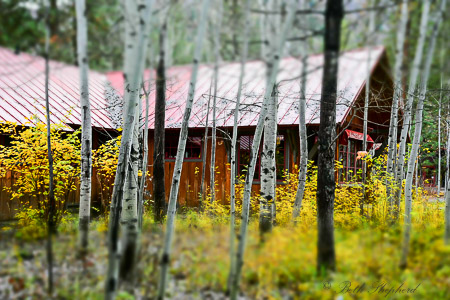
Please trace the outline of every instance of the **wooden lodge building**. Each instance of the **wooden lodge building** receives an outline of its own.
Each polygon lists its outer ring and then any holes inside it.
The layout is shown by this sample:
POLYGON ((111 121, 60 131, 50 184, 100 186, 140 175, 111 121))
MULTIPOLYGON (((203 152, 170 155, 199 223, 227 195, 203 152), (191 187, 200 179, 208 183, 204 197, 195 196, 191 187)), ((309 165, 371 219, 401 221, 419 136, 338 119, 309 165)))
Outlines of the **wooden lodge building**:
MULTIPOLYGON (((359 168, 356 152, 362 150, 363 113, 367 70, 370 70, 370 94, 368 130, 369 147, 381 151, 387 143, 389 120, 393 83, 385 48, 375 47, 343 52, 339 59, 338 94, 336 118, 338 141, 335 158, 343 162, 344 168, 338 177, 349 179, 350 174, 359 168)), ((15 54, 11 51, 0 47, 0 122, 9 121, 14 122, 19 126, 30 126, 29 117, 45 121, 44 59, 27 54, 15 54)), ((200 65, 194 101, 189 126, 189 133, 184 160, 178 201, 180 205, 196 206, 201 182, 202 158, 206 155, 206 181, 209 186, 211 143, 208 138, 208 153, 203 153, 203 138, 206 126, 212 127, 212 107, 207 111, 208 101, 212 101, 212 81, 213 67, 209 65, 200 65)), ((281 61, 278 77, 277 95, 278 99, 277 176, 281 185, 283 170, 292 171, 299 160, 298 104, 299 100, 301 63, 299 59, 288 57, 281 61)), ((239 77, 239 63, 224 63, 219 70, 216 112, 217 133, 216 164, 216 198, 225 202, 229 194, 230 178, 229 164, 234 109, 239 77)), ((100 73, 89 71, 89 85, 92 113, 93 137, 93 148, 97 147, 111 137, 119 135, 116 129, 121 126, 121 96, 123 92, 123 72, 100 73)), ((165 147, 166 189, 168 195, 174 167, 179 132, 186 102, 192 66, 176 66, 167 69, 166 98, 166 143, 165 147)), ((265 87, 265 64, 260 61, 249 61, 246 66, 239 117, 238 160, 240 174, 248 162, 254 129, 258 119, 265 87)), ((50 65, 50 106, 52 123, 64 122, 70 131, 81 126, 78 68, 52 61, 50 65)), ((317 135, 319 124, 323 55, 311 55, 308 61, 308 74, 306 88, 307 104, 306 120, 308 133, 309 160, 317 160, 317 135)), ((150 95, 149 130, 149 171, 152 173, 154 109, 155 92, 153 87, 150 95)), ((3 186, 13 184, 3 177, 0 181, 0 212, 2 212, 8 197, 3 190, 3 186)), ((99 198, 98 184, 93 178, 93 202, 99 198)), ((0 135, 0 145, 8 145, 9 136, 0 135)), ((259 170, 255 172, 254 189, 259 189, 259 170)), ((144 78, 156 78, 146 70, 144 78)), ((77 202, 77 193, 72 199, 77 202)), ((151 192, 152 186, 150 181, 148 185, 151 192)))

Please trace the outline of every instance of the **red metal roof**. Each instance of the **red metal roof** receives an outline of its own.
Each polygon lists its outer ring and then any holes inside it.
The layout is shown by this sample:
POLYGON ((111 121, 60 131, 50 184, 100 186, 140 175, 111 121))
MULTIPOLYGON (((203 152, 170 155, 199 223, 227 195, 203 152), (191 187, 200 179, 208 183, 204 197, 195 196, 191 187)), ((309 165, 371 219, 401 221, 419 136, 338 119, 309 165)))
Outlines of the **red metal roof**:
MULTIPOLYGON (((337 104, 337 123, 343 122, 347 112, 364 86, 365 82, 369 55, 369 47, 342 53, 339 59, 338 97, 337 104)), ((278 124, 283 125, 289 125, 298 124, 298 98, 299 100, 301 61, 296 58, 289 57, 282 60, 280 66, 280 71, 278 75, 279 89, 278 124)), ((261 61, 251 61, 246 64, 246 74, 244 80, 244 89, 242 94, 239 126, 256 126, 264 92, 266 79, 266 71, 265 64, 261 61)), ((167 69, 166 114, 166 128, 180 128, 187 98, 188 88, 191 72, 191 66, 178 66, 167 69)), ((219 70, 217 109, 217 126, 226 127, 233 125, 233 115, 239 79, 239 63, 224 63, 219 70)), ((309 57, 308 64, 309 71, 306 88, 307 102, 306 120, 308 124, 319 124, 319 109, 322 75, 323 55, 314 55, 309 57)), ((190 128, 205 127, 207 106, 213 72, 212 65, 200 65, 192 112, 189 124, 190 128)), ((108 79, 119 94, 123 94, 123 77, 122 72, 111 72, 107 74, 108 79)), ((370 48, 370 69, 373 70, 385 50, 382 46, 370 48)), ((153 85, 150 97, 149 128, 154 128, 154 109, 155 93, 153 85)), ((148 80, 150 72, 148 69, 143 77, 148 80)), ((210 108, 208 120, 212 120, 212 108, 210 108)), ((156 78, 152 73, 152 79, 156 78)))
MULTIPOLYGON (((9 49, 0 48, 0 121, 11 121, 25 126, 33 115, 45 122, 45 100, 44 79, 45 63, 44 58, 23 53, 17 55, 9 49)), ((77 67, 50 60, 50 106, 52 123, 62 122, 81 126, 79 84, 79 71, 77 67)), ((342 122, 365 83, 369 50, 365 48, 342 53, 339 60, 339 68, 337 114, 337 122, 342 122)), ((284 58, 281 62, 278 76, 279 90, 278 124, 283 125, 298 124, 298 101, 299 95, 301 62, 295 58, 284 58)), ((121 95, 123 94, 123 72, 110 72, 105 75, 90 70, 89 75, 89 85, 92 114, 92 123, 94 127, 115 128, 114 115, 106 98, 107 82, 121 95)), ((256 126, 265 87, 265 64, 261 61, 251 61, 246 64, 246 73, 241 101, 241 109, 239 126, 256 126)), ((166 116, 166 128, 180 128, 191 74, 191 66, 176 66, 167 69, 166 116)), ((220 67, 219 74, 217 108, 217 126, 224 127, 233 126, 233 115, 238 84, 240 63, 225 63, 220 67)), ((309 71, 306 89, 307 101, 306 119, 308 124, 319 124, 319 105, 321 88, 323 55, 314 55, 309 57, 308 64, 309 71)), ((207 106, 213 71, 211 65, 200 65, 189 128, 205 127, 207 106)), ((370 67, 372 71, 384 52, 384 47, 374 47, 371 51, 370 67)), ((154 83, 150 97, 149 128, 154 128, 154 83)), ((150 74, 148 69, 143 76, 147 80, 150 74)), ((212 107, 209 111, 209 120, 212 120, 212 107)))
MULTIPOLYGON (((0 48, 0 121, 9 121, 14 122, 18 125, 26 125, 35 122, 35 118, 45 122, 45 60, 41 57, 23 53, 17 55, 9 49, 0 48)), ((63 122, 69 124, 81 125, 79 82, 79 68, 54 61, 50 61, 49 95, 51 116, 51 123, 63 122)), ((96 127, 113 128, 106 108, 105 87, 107 81, 106 76, 97 72, 89 71, 89 89, 92 113, 92 125, 96 127)))

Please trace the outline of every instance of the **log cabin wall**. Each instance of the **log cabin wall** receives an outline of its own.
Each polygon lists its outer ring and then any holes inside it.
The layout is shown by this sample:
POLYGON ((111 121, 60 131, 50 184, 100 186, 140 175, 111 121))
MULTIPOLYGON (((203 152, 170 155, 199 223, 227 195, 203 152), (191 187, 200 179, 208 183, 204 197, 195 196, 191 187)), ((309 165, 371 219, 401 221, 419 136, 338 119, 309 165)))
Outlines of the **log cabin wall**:
MULTIPOLYGON (((179 206, 196 207, 199 205, 199 197, 202 174, 202 158, 196 159, 184 160, 182 169, 178 199, 179 206)), ((227 150, 229 139, 223 136, 218 133, 216 149, 216 199, 222 204, 228 204, 230 193, 230 171, 229 154, 227 150)), ((295 164, 299 162, 298 148, 295 155, 292 146, 298 144, 298 126, 284 127, 278 131, 286 137, 286 144, 285 164, 289 171, 293 170, 295 164)), ((153 153, 154 145, 153 132, 149 132, 149 145, 148 170, 150 175, 147 182, 147 188, 152 196, 153 193, 153 185, 151 175, 153 171, 153 153)), ((168 201, 175 162, 174 160, 166 160, 165 165, 165 177, 166 199, 168 201)), ((204 191, 208 194, 210 189, 211 155, 211 140, 208 139, 206 158, 205 187, 204 191)), ((255 193, 259 192, 260 185, 256 180, 252 187, 252 191, 255 193)), ((189 132, 189 136, 199 136, 204 134, 204 130, 189 132)), ((253 133, 251 129, 244 129, 239 135, 252 135, 253 133)), ((166 130, 166 137, 172 135, 177 134, 172 130, 166 130)))
MULTIPOLYGON (((197 159, 184 160, 182 169, 178 197, 178 204, 182 206, 195 207, 199 204, 198 200, 200 191, 200 187, 202 175, 202 158, 197 159)), ((229 195, 230 177, 229 165, 227 159, 225 144, 223 138, 218 137, 217 141, 216 156, 216 198, 225 204, 226 199, 226 195, 229 195)), ((148 171, 150 175, 147 182, 147 190, 149 190, 151 195, 153 194, 153 185, 152 181, 153 165, 153 154, 154 146, 153 131, 149 135, 148 171)), ((165 179, 166 201, 168 201, 170 193, 171 181, 173 176, 175 160, 166 160, 165 165, 165 179)), ((208 148, 206 158, 205 186, 206 186, 205 192, 209 191, 211 150, 211 142, 208 138, 208 148)), ((166 137, 174 133, 169 132, 168 130, 166 137)), ((197 136, 201 132, 195 132, 197 136)))

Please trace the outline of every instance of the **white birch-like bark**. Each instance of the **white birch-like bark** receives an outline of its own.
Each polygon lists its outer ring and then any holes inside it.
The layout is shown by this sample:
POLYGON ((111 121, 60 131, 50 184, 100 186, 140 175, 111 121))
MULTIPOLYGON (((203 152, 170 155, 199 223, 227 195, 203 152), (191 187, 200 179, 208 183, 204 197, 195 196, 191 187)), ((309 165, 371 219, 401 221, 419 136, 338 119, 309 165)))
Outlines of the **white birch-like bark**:
POLYGON ((231 164, 230 181, 230 271, 229 273, 227 290, 230 291, 232 282, 232 278, 234 278, 235 258, 235 194, 236 190, 235 187, 237 182, 236 149, 238 130, 239 113, 240 103, 243 86, 243 82, 245 75, 245 66, 248 54, 248 46, 250 22, 249 16, 250 6, 250 0, 246 0, 244 6, 244 26, 242 38, 243 42, 240 65, 240 72, 236 102, 234 113, 233 133, 231 145, 231 164))
POLYGON ((129 99, 126 108, 126 117, 124 120, 122 137, 118 160, 118 164, 115 178, 109 219, 108 238, 108 269, 105 284, 105 299, 114 299, 118 284, 119 262, 120 257, 119 246, 119 228, 122 206, 122 202, 124 195, 124 189, 130 157, 133 136, 134 126, 136 119, 136 107, 138 107, 139 95, 146 54, 148 34, 150 30, 148 21, 150 16, 152 0, 147 0, 141 4, 139 16, 139 24, 141 28, 138 32, 137 46, 134 51, 132 67, 132 72, 125 90, 125 95, 124 99, 129 99))
MULTIPOLYGON (((149 129, 148 131, 149 113, 149 99, 151 88, 152 75, 151 77, 152 72, 150 72, 149 81, 148 79, 148 84, 145 95, 145 114, 144 121, 143 138, 142 153, 143 157, 142 162, 142 173, 139 184, 138 201, 138 221, 139 231, 142 229, 143 217, 144 192, 146 184, 146 177, 148 161, 148 135, 149 129)), ((150 70, 152 70, 151 65, 150 66, 150 70)))
POLYGON ((447 165, 446 178, 446 183, 445 188, 446 186, 445 197, 445 210, 444 212, 445 226, 444 241, 446 245, 450 245, 450 174, 449 170, 450 164, 450 138, 448 122, 448 117, 447 119, 447 150, 446 157, 447 155, 447 160, 446 167, 447 165))
MULTIPOLYGON (((371 67, 370 69, 371 61, 371 43, 369 42, 369 46, 368 59, 366 66, 366 72, 365 95, 364 103, 363 126, 363 145, 362 150, 367 151, 368 118, 370 96, 370 91, 371 67)), ((364 205, 366 201, 366 171, 367 166, 364 158, 362 161, 362 195, 360 203, 360 215, 364 215, 364 205)), ((375 13, 369 10, 369 25, 368 32, 369 40, 372 38, 374 39, 376 38, 371 36, 374 32, 375 24, 375 13)), ((369 6, 375 1, 368 1, 368 7, 369 6)))
POLYGON ((445 179, 446 177, 445 183, 444 181, 445 187, 445 198, 447 195, 448 181, 447 179, 450 178, 450 128, 449 123, 450 101, 447 106, 446 121, 446 135, 447 139, 446 144, 446 170, 445 179))
POLYGON ((206 113, 205 128, 204 138, 203 145, 202 168, 202 175, 200 188, 199 209, 202 210, 203 208, 203 201, 205 197, 205 188, 206 166, 206 157, 208 145, 209 121, 209 113, 211 101, 211 96, 212 86, 213 82, 212 81, 209 89, 209 93, 207 107, 206 113))
POLYGON ((306 110, 306 93, 307 71, 307 66, 308 58, 307 54, 303 51, 302 64, 302 69, 300 89, 299 110, 299 125, 300 147, 300 166, 297 191, 296 196, 294 203, 293 210, 293 214, 292 218, 294 222, 297 220, 300 214, 305 189, 307 172, 308 158, 307 138, 306 117, 305 118, 306 110))
POLYGON ((412 107, 415 96, 415 92, 417 83, 417 80, 421 65, 426 35, 430 5, 430 0, 425 0, 422 9, 421 20, 419 32, 419 38, 417 44, 411 72, 409 80, 409 85, 407 95, 407 102, 404 109, 403 117, 403 124, 401 133, 397 167, 397 181, 396 202, 399 203, 402 195, 402 184, 404 177, 405 179, 404 169, 406 154, 406 143, 411 125, 412 107))
POLYGON ((288 12, 281 32, 280 32, 276 46, 271 58, 272 66, 268 82, 266 86, 263 103, 255 132, 250 155, 250 161, 245 181, 244 190, 243 206, 241 220, 240 237, 238 247, 236 254, 235 265, 233 269, 234 274, 230 289, 230 299, 234 300, 237 298, 240 276, 244 260, 244 251, 246 243, 249 216, 250 204, 251 188, 253 181, 256 161, 258 150, 261 140, 264 122, 267 111, 267 106, 270 100, 272 90, 276 83, 276 77, 278 72, 281 54, 286 38, 288 32, 292 26, 295 15, 295 7, 290 2, 288 12))
POLYGON ((80 186, 79 226, 79 244, 82 252, 86 252, 88 245, 88 238, 90 215, 91 189, 92 165, 92 135, 91 116, 89 95, 88 72, 87 41, 87 26, 85 0, 76 0, 77 38, 77 55, 80 72, 80 95, 82 127, 81 140, 81 163, 80 186))
MULTIPOLYGON (((307 139, 306 116, 305 118, 306 110, 306 91, 308 60, 308 53, 307 40, 301 42, 302 67, 301 71, 300 86, 299 113, 299 125, 300 155, 300 167, 298 181, 299 179, 296 196, 294 203, 292 219, 295 223, 300 214, 305 189, 306 181, 308 158, 307 139)), ((301 1, 300 9, 307 10, 306 0, 301 1)), ((306 23, 302 18, 301 25, 305 31, 306 23)))
POLYGON ((429 77, 431 65, 433 60, 433 55, 440 26, 445 10, 446 0, 442 0, 440 5, 439 12, 434 24, 432 34, 430 38, 430 43, 421 79, 420 90, 416 111, 414 137, 411 150, 410 158, 408 162, 408 168, 405 187, 405 215, 403 239, 402 254, 400 265, 402 267, 406 267, 409 250, 410 235, 411 229, 411 218, 412 196, 412 188, 414 167, 414 163, 418 157, 418 153, 421 136, 424 103, 427 91, 427 85, 429 77))
POLYGON ((160 278, 159 282, 157 299, 164 299, 167 279, 167 274, 170 262, 171 246, 174 230, 176 210, 176 205, 179 189, 181 175, 188 131, 188 127, 189 123, 197 80, 198 68, 201 57, 202 47, 206 29, 207 17, 207 13, 209 9, 210 0, 203 0, 202 5, 202 10, 197 32, 191 77, 189 85, 189 89, 188 96, 182 122, 175 163, 169 199, 165 237, 161 262, 160 278))
POLYGON ((437 190, 437 196, 440 197, 441 185, 441 115, 442 95, 442 72, 441 74, 441 89, 439 98, 438 109, 438 161, 437 190))
MULTIPOLYGON (((138 104, 135 108, 135 118, 130 156, 130 163, 129 161, 122 206, 121 225, 124 231, 122 238, 122 251, 120 273, 121 277, 130 283, 135 264, 138 233, 138 194, 139 148, 139 125, 141 102, 139 98, 138 104)), ((145 0, 125 0, 125 7, 125 58, 124 66, 125 74, 125 85, 130 84, 129 78, 133 71, 133 61, 135 53, 135 48, 138 47, 137 40, 141 30, 145 30, 146 27, 140 28, 139 8, 145 0)), ((125 108, 128 105, 129 99, 125 93, 125 108)))
POLYGON ((222 22, 222 7, 223 5, 222 0, 218 0, 217 6, 218 4, 215 28, 214 33, 214 55, 215 59, 213 80, 214 80, 213 110, 212 123, 211 152, 211 159, 210 166, 211 170, 210 175, 210 188, 211 196, 210 203, 213 203, 215 200, 215 170, 216 148, 217 137, 216 120, 216 106, 218 83, 219 72, 220 52, 220 38, 222 22))
POLYGON ((444 211, 445 226, 444 241, 446 245, 450 245, 450 191, 449 193, 450 185, 450 131, 449 120, 450 102, 447 107, 446 124, 446 133, 447 137, 446 148, 446 165, 445 196, 445 213, 444 211))
POLYGON ((276 150, 277 128, 277 107, 278 103, 277 90, 276 86, 273 86, 272 94, 268 105, 267 106, 267 112, 264 124, 264 133, 263 148, 261 152, 261 171, 260 208, 259 227, 261 235, 272 230, 274 219, 274 213, 273 209, 275 201, 276 175, 276 163, 275 158, 276 150))
MULTIPOLYGON (((440 79, 440 91, 438 105, 438 168, 437 189, 437 195, 440 199, 441 185, 442 181, 441 180, 442 175, 441 174, 441 162, 442 158, 441 151, 441 133, 442 111, 442 101, 443 79, 443 74, 441 70, 440 79)), ((443 57, 444 51, 441 50, 440 61, 440 65, 443 65, 443 57)))
MULTIPOLYGON (((276 87, 273 86, 272 96, 267 107, 267 115, 264 121, 264 134, 263 145, 261 153, 261 161, 260 170, 261 174, 260 203, 259 229, 262 234, 271 230, 275 216, 275 192, 276 176, 272 176, 276 173, 275 157, 276 139, 276 105, 279 103, 273 104, 277 100, 276 95, 276 87), (273 127, 275 123, 275 128, 273 127)), ((275 49, 274 41, 276 41, 277 30, 281 28, 279 15, 269 16, 265 14, 264 20, 266 29, 262 36, 265 41, 263 45, 266 49, 264 50, 266 57, 264 57, 266 67, 267 85, 269 82, 269 77, 273 66, 271 60, 271 56, 275 49)), ((265 7, 275 11, 282 9, 277 0, 266 0, 265 7)), ((284 55, 281 51, 280 56, 284 55)))
POLYGON ((396 157, 397 147, 398 110, 399 103, 402 98, 402 77, 403 51, 406 32, 406 27, 408 19, 408 0, 403 0, 401 7, 401 17, 397 33, 397 38, 394 73, 394 92, 391 109, 388 142, 388 149, 387 168, 386 191, 389 204, 389 211, 391 219, 397 214, 398 208, 395 202, 393 193, 395 192, 391 187, 394 176, 394 169, 396 157))

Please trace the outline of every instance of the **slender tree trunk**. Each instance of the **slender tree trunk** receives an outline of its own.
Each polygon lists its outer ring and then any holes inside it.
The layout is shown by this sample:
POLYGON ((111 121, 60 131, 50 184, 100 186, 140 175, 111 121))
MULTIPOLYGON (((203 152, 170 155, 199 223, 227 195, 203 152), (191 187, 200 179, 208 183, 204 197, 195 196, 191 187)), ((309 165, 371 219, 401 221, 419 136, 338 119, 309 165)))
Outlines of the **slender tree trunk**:
POLYGON ((166 97, 165 93, 166 89, 165 60, 165 43, 167 27, 166 20, 162 25, 159 37, 159 43, 160 47, 159 52, 159 60, 157 68, 156 81, 155 119, 154 141, 153 168, 153 187, 155 203, 155 221, 162 222, 166 212, 165 176, 165 156, 164 152, 165 142, 165 115, 166 97))
POLYGON ((281 54, 286 38, 288 32, 292 26, 295 14, 295 9, 291 3, 284 25, 281 32, 278 37, 275 50, 272 55, 271 62, 272 67, 265 91, 263 103, 257 125, 255 131, 254 137, 250 154, 250 161, 245 181, 242 213, 241 220, 240 236, 234 267, 230 267, 230 269, 234 274, 231 285, 230 292, 230 299, 234 300, 237 298, 240 276, 244 260, 244 253, 247 235, 247 231, 249 218, 251 188, 253 181, 254 174, 258 150, 261 140, 264 122, 266 115, 271 93, 276 83, 276 77, 278 72, 281 54))
MULTIPOLYGON (((446 245, 450 245, 450 173, 448 167, 449 169, 449 158, 448 160, 450 148, 449 150, 450 140, 450 135, 447 134, 447 162, 446 183, 445 204, 445 213, 444 211, 445 218, 444 216, 445 222, 445 228, 444 241, 446 245)), ((448 129, 447 132, 448 134, 448 129)))
POLYGON ((318 149, 317 213, 318 233, 317 256, 317 268, 320 273, 323 270, 334 270, 336 263, 334 241, 334 202, 335 180, 334 163, 335 159, 336 115, 337 82, 338 74, 338 62, 340 47, 341 24, 343 16, 343 5, 342 0, 335 1, 328 0, 326 5, 325 18, 324 53, 324 64, 320 108, 320 117, 318 149))
POLYGON ((236 191, 235 187, 237 182, 236 149, 238 130, 239 113, 240 103, 243 86, 243 82, 245 75, 245 66, 248 54, 248 46, 250 22, 249 17, 250 5, 250 1, 246 0, 244 6, 244 28, 242 36, 243 41, 240 65, 240 72, 238 88, 234 113, 233 136, 232 135, 231 150, 230 195, 230 269, 227 286, 227 293, 230 293, 232 281, 235 275, 235 259, 236 257, 235 250, 235 195, 236 191))
MULTIPOLYGON (((407 264, 407 259, 409 251, 409 247, 411 227, 412 188, 414 165, 414 163, 418 157, 419 147, 421 136, 424 103, 427 91, 427 85, 429 77, 431 65, 433 60, 433 55, 440 25, 445 11, 446 0, 441 0, 441 4, 439 10, 439 14, 436 19, 430 39, 430 43, 421 80, 420 92, 416 110, 414 137, 411 150, 410 158, 408 162, 408 170, 406 178, 405 191, 405 220, 401 262, 400 263, 400 267, 404 268, 407 264)), ((416 165, 420 165, 418 161, 416 165)))
MULTIPOLYGON (((307 172, 308 158, 307 138, 306 117, 306 90, 308 62, 308 58, 307 41, 303 41, 301 46, 302 48, 302 64, 300 84, 299 114, 299 128, 300 150, 300 167, 298 181, 299 179, 297 190, 296 197, 294 202, 292 219, 295 223, 300 214, 305 189, 307 172)), ((307 9, 306 1, 302 1, 301 4, 300 9, 307 9)), ((301 25, 305 27, 306 22, 304 20, 301 25)))
MULTIPOLYGON (((371 43, 369 43, 369 48, 368 59, 366 67, 366 74, 365 95, 364 106, 363 129, 363 145, 362 150, 367 152, 368 142, 367 144, 368 124, 368 115, 370 99, 370 93, 371 85, 370 87, 371 71, 371 43)), ((362 161, 362 196, 360 202, 360 215, 363 216, 364 214, 364 206, 366 202, 366 174, 367 168, 366 161, 364 158, 362 161)), ((375 26, 375 16, 374 12, 369 12, 369 24, 368 37, 372 36, 375 26)), ((368 6, 376 2, 370 0, 368 6)))
POLYGON ((387 175, 386 184, 386 190, 389 206, 390 221, 394 221, 398 218, 399 208, 398 204, 396 203, 394 195, 395 191, 392 187, 393 181, 395 179, 394 172, 395 163, 396 159, 397 147, 398 112, 398 107, 403 95, 402 86, 402 72, 403 58, 404 50, 403 52, 408 16, 408 0, 403 0, 401 8, 401 17, 397 33, 397 39, 395 60, 394 73, 394 93, 391 110, 388 143, 387 175))
MULTIPOLYGON (((120 275, 122 279, 129 283, 133 282, 133 277, 137 254, 138 224, 138 193, 139 152, 139 135, 140 119, 141 101, 138 93, 138 104, 135 108, 135 120, 133 127, 132 142, 124 193, 122 206, 121 225, 124 231, 122 238, 122 252, 120 270, 120 275)), ((140 27, 139 20, 139 12, 140 6, 144 4, 144 0, 129 0, 125 2, 125 47, 127 47, 124 68, 126 73, 126 83, 130 85, 129 76, 132 74, 134 66, 133 61, 138 41, 139 31, 147 28, 146 26, 140 27)), ((124 98, 127 104, 129 100, 126 93, 124 98)), ((141 87, 141 79, 138 86, 141 87)), ((145 58, 142 62, 144 65, 145 58)), ((144 47, 148 47, 146 43, 144 47)), ((149 34, 145 31, 144 34, 149 34)))
POLYGON ((81 252, 83 253, 87 252, 90 215, 91 188, 92 166, 92 132, 90 106, 88 80, 88 68, 87 45, 87 26, 85 0, 76 0, 77 31, 77 53, 78 63, 80 70, 81 111, 82 124, 81 151, 81 168, 80 191, 79 222, 79 240, 81 252))
POLYGON ((407 96, 407 102, 404 109, 404 115, 400 141, 397 169, 397 189, 396 202, 399 203, 401 198, 404 175, 404 169, 406 154, 406 143, 411 125, 412 107, 415 96, 416 84, 422 60, 424 45, 427 32, 427 28, 430 5, 430 0, 425 0, 423 4, 419 34, 419 37, 413 62, 413 66, 411 71, 407 96))
POLYGON ((211 149, 211 161, 210 166, 211 170, 210 175, 210 187, 211 197, 210 201, 212 204, 215 200, 215 169, 216 147, 217 136, 216 123, 216 104, 218 84, 219 63, 220 59, 220 40, 222 13, 222 0, 219 0, 218 7, 218 12, 216 18, 216 23, 214 37, 214 54, 215 58, 214 69, 214 85, 213 108, 212 128, 211 149))
POLYGON ((446 170, 445 193, 445 204, 446 202, 445 211, 445 231, 444 238, 445 244, 450 245, 450 190, 449 192, 450 186, 450 131, 449 120, 450 102, 447 107, 446 126, 447 141, 446 146, 446 170))
MULTIPOLYGON (((447 105, 446 122, 446 135, 447 139, 446 146, 446 178, 449 178, 450 176, 450 128, 449 123, 450 101, 447 105)), ((447 192, 448 180, 445 180, 444 185, 445 183, 445 198, 447 194, 447 192)))
POLYGON ((167 218, 166 229, 163 251, 160 264, 161 264, 160 276, 157 299, 164 299, 167 279, 167 273, 170 262, 171 246, 174 229, 174 225, 176 213, 176 205, 179 189, 181 175, 188 131, 189 120, 191 113, 197 79, 198 68, 201 57, 203 43, 206 27, 207 13, 209 9, 210 0, 203 0, 201 16, 198 27, 196 39, 191 78, 189 85, 188 99, 187 100, 182 122, 179 140, 172 181, 169 199, 168 214, 167 218))
POLYGON ((149 97, 151 85, 151 78, 148 85, 148 91, 145 96, 145 117, 143 133, 142 148, 142 173, 139 184, 138 201, 138 223, 139 231, 141 231, 143 222, 144 204, 144 193, 146 185, 146 179, 148 160, 148 123, 149 117, 148 119, 149 109, 149 97))
POLYGON ((441 185, 441 117, 442 87, 442 73, 441 76, 441 88, 438 107, 438 160, 437 189, 437 197, 440 197, 441 185))
MULTIPOLYGON (((141 233, 142 228, 143 224, 144 204, 144 193, 146 186, 148 162, 148 135, 149 131, 148 127, 149 119, 149 99, 151 91, 151 86, 153 78, 152 73, 152 56, 153 52, 150 42, 148 53, 149 67, 150 71, 149 75, 147 88, 145 88, 145 82, 141 83, 143 88, 145 97, 145 113, 143 133, 142 144, 142 175, 140 179, 139 185, 138 200, 138 220, 139 232, 141 233)), ((155 118, 155 124, 156 122, 156 116, 155 118)), ((139 238, 139 244, 140 242, 140 236, 139 238)))
POLYGON ((307 71, 307 66, 308 56, 304 55, 302 58, 302 64, 301 85, 300 89, 299 110, 299 125, 300 147, 300 162, 299 179, 296 196, 294 203, 293 212, 293 221, 296 221, 300 214, 305 189, 307 172, 308 158, 307 138, 306 117, 305 119, 306 111, 306 93, 307 71))
POLYGON ((136 120, 136 108, 138 105, 142 76, 146 54, 149 28, 149 21, 152 1, 148 0, 141 4, 140 14, 140 19, 148 21, 140 22, 141 29, 138 32, 137 46, 134 50, 132 67, 132 72, 125 90, 125 99, 129 99, 126 105, 126 117, 124 121, 123 131, 119 153, 118 162, 115 178, 109 218, 108 239, 108 269, 105 284, 105 299, 114 299, 118 284, 119 258, 120 260, 119 245, 119 225, 122 207, 122 201, 124 197, 124 188, 126 180, 132 144, 134 127, 136 120))
POLYGON ((47 2, 46 9, 45 40, 45 97, 46 107, 47 129, 47 146, 49 170, 49 192, 48 196, 49 200, 49 210, 47 224, 48 235, 47 238, 47 252, 48 274, 48 293, 51 297, 53 293, 53 260, 52 237, 56 230, 56 206, 54 192, 54 179, 53 160, 51 144, 51 119, 49 99, 49 51, 51 30, 49 20, 50 9, 47 2))
POLYGON ((415 192, 416 200, 418 197, 418 189, 420 181, 419 172, 419 164, 420 154, 418 153, 416 162, 415 163, 415 180, 416 178, 415 185, 415 192))
POLYGON ((207 107, 205 129, 203 145, 202 166, 202 175, 200 188, 199 209, 202 210, 203 208, 203 201, 205 197, 205 188, 206 166, 206 162, 207 150, 209 127, 208 128, 209 122, 209 114, 211 98, 212 86, 213 82, 211 80, 211 84, 209 90, 207 107))
POLYGON ((259 227, 261 235, 268 232, 272 229, 274 218, 273 206, 275 202, 276 172, 276 164, 275 160, 277 131, 277 106, 278 104, 277 89, 274 85, 272 92, 265 120, 264 129, 263 149, 261 153, 261 179, 260 202, 260 208, 259 227))

